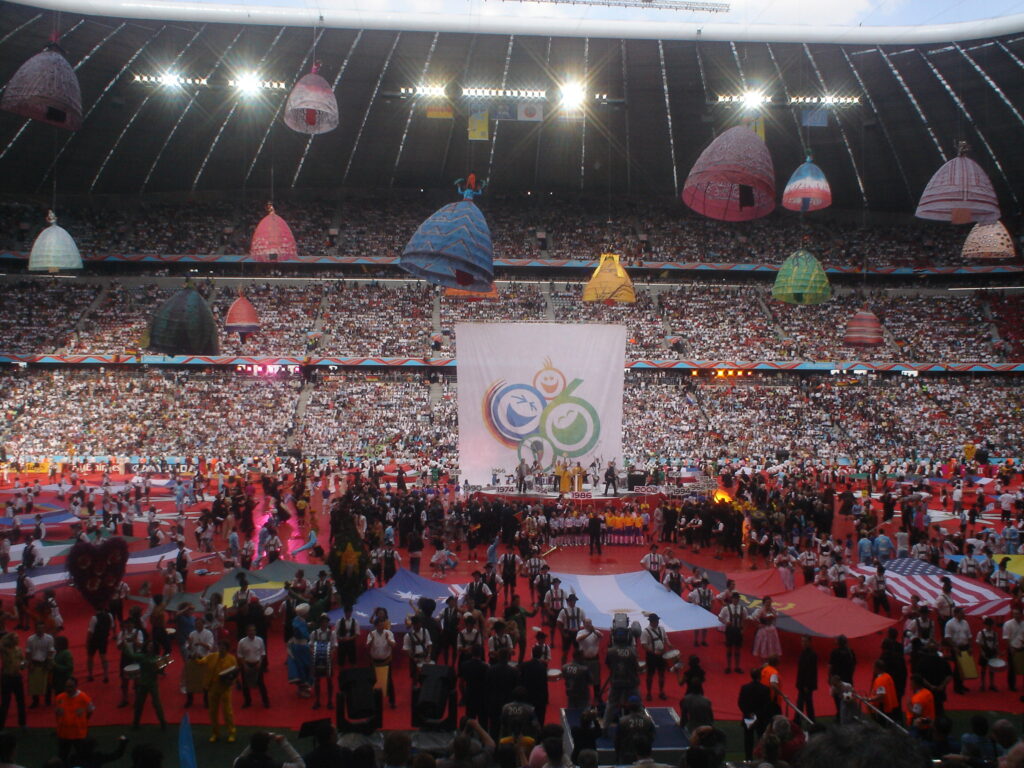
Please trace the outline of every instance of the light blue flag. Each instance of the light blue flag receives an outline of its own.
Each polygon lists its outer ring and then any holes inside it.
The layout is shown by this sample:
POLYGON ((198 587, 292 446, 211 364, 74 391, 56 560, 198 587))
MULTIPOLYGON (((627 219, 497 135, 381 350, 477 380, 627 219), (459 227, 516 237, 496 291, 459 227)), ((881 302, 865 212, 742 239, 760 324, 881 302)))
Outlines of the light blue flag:
POLYGON ((179 754, 179 768, 198 768, 196 755, 189 715, 185 713, 180 723, 178 744, 179 754))

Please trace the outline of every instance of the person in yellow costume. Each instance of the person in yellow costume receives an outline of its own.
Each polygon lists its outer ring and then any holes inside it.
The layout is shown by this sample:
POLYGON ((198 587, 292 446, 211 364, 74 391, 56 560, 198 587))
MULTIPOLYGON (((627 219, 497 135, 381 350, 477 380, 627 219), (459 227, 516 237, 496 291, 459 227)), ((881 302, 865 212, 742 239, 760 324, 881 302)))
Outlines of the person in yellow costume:
POLYGON ((221 640, 218 645, 218 650, 197 660, 205 669, 208 700, 208 707, 212 730, 209 742, 217 742, 220 735, 220 719, 222 715, 228 733, 227 738, 228 743, 236 741, 236 730, 233 716, 232 697, 232 690, 238 669, 236 657, 229 652, 229 644, 227 640, 221 640))
POLYGON ((567 458, 563 461, 556 461, 554 473, 558 478, 559 482, 559 493, 567 493, 571 491, 572 476, 571 469, 567 458))
POLYGON ((586 472, 578 461, 571 469, 572 490, 575 492, 582 492, 583 488, 584 480, 586 476, 586 472))

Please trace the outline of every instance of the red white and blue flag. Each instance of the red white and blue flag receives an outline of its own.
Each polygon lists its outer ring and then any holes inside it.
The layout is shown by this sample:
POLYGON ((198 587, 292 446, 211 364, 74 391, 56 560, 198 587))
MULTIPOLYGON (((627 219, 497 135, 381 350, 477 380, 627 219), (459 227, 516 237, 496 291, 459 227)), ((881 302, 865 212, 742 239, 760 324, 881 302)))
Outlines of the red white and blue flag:
MULTIPOLYGON (((980 581, 956 575, 916 558, 901 558, 889 562, 885 567, 886 589, 889 594, 902 603, 909 604, 914 594, 929 605, 934 605, 942 593, 942 579, 947 576, 952 584, 952 597, 958 607, 962 607, 967 615, 973 616, 1006 615, 1010 609, 1010 598, 1004 593, 980 581)), ((860 564, 853 569, 855 573, 870 576, 876 569, 860 564)))

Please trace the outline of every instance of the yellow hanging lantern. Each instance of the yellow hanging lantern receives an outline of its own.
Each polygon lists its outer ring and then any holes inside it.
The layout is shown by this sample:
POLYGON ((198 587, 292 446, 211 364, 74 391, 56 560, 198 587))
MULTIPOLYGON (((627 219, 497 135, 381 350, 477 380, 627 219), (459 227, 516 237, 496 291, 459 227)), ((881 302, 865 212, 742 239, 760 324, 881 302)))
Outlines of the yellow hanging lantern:
POLYGON ((621 266, 619 254, 601 254, 599 264, 583 291, 583 301, 603 301, 609 303, 635 303, 636 299, 635 290, 626 270, 621 266))

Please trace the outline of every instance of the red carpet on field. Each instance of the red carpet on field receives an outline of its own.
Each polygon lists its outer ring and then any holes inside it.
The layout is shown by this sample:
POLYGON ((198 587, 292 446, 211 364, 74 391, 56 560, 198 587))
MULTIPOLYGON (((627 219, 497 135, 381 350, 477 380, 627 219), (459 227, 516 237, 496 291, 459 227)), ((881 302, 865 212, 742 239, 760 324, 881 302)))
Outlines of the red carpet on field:
MULTIPOLYGON (((288 684, 284 663, 285 654, 281 617, 275 616, 270 632, 268 685, 272 707, 266 710, 257 700, 251 708, 242 710, 242 695, 236 692, 234 700, 236 721, 243 725, 297 728, 301 723, 331 714, 322 709, 314 712, 311 699, 300 698, 295 687, 288 684)), ((85 681, 85 633, 92 610, 73 587, 57 591, 81 688, 92 696, 98 707, 91 722, 97 725, 130 724, 131 708, 118 708, 120 688, 116 670, 120 654, 110 645, 111 682, 102 683, 98 663, 94 682, 85 681)), ((737 721, 740 716, 736 703, 739 689, 749 678, 747 674, 725 674, 724 638, 720 632, 709 632, 710 647, 695 648, 692 633, 674 633, 670 639, 682 653, 683 662, 692 653, 699 655, 708 676, 704 691, 713 702, 717 718, 737 721)), ((647 550, 646 546, 607 546, 602 556, 589 556, 585 548, 561 548, 546 558, 554 571, 584 574, 611 574, 641 570, 640 559, 647 550)), ((397 654, 395 665, 397 708, 385 708, 385 728, 410 728, 410 690, 406 660, 397 654)), ((969 681, 970 692, 963 696, 950 693, 947 707, 951 709, 1002 710, 1018 706, 1002 692, 979 692, 979 681, 969 681)), ((881 633, 850 641, 858 659, 855 687, 862 692, 870 688, 872 664, 879 654, 881 633)), ((168 668, 161 692, 164 709, 170 723, 178 721, 184 712, 184 695, 180 693, 181 660, 178 655, 168 668)), ((800 637, 782 632, 783 657, 780 669, 784 691, 795 700, 796 661, 800 651, 800 637)), ((831 639, 815 638, 813 645, 820 659, 819 689, 815 701, 817 716, 835 713, 825 680, 827 657, 834 643, 831 639)), ((713 570, 736 571, 750 567, 736 557, 720 560, 676 546, 675 556, 713 570)), ((219 559, 195 565, 217 571, 203 577, 190 573, 186 591, 195 592, 221 577, 219 559)), ((289 552, 306 542, 305 534, 285 524, 278 531, 289 552)), ((55 721, 51 707, 29 710, 29 726, 50 726, 55 721)), ((551 684, 548 712, 553 713, 566 702, 563 685, 551 684)), ((477 565, 463 562, 445 581, 464 584, 477 565)), ((677 705, 683 691, 670 673, 666 691, 669 705, 677 705)), ((193 723, 201 725, 210 722, 198 696, 197 703, 189 710, 193 723)), ((749 653, 753 640, 753 628, 749 629, 742 662, 749 669, 759 662, 749 653)), ((159 580, 151 576, 129 576, 134 595, 147 579, 159 591, 159 580)), ((173 501, 154 498, 160 513, 173 513, 173 501)), ((143 723, 157 722, 148 702, 144 710, 143 723)), ((837 517, 835 534, 843 535, 848 522, 837 517)), ((306 577, 313 579, 320 564, 312 563, 306 577)), ((145 524, 135 524, 135 536, 143 536, 145 524)), ((142 539, 131 544, 133 550, 148 546, 142 539)), ((190 524, 187 531, 190 548, 195 543, 190 524)), ((321 514, 321 536, 327 535, 326 522, 321 514)), ((527 596, 525 581, 521 579, 519 592, 527 596)), ((188 508, 193 514, 203 507, 203 503, 188 508)), ((996 683, 1005 691, 1005 674, 996 683)), ((297 560, 307 562, 308 553, 301 553, 297 560)), ((44 503, 56 501, 43 494, 44 503)), ((556 648, 554 663, 561 662, 556 648)), ((391 617, 400 625, 402 617, 391 617)), ((656 689, 653 704, 659 703, 656 689)))

